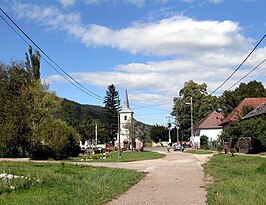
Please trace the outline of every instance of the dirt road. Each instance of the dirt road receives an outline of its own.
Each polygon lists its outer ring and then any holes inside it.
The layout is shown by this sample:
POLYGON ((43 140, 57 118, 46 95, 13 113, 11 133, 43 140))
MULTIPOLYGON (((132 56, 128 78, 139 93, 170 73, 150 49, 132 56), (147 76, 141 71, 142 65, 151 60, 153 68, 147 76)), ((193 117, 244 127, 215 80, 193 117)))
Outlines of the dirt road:
POLYGON ((108 205, 161 205, 165 204, 170 205, 176 204, 183 205, 201 205, 205 204, 206 196, 205 198, 206 193, 203 187, 204 185, 204 176, 202 168, 200 164, 204 163, 211 155, 203 155, 197 156, 190 154, 176 152, 167 153, 166 157, 162 159, 135 162, 121 163, 89 163, 94 166, 104 166, 118 168, 134 169, 139 171, 143 171, 148 173, 146 177, 118 198, 108 203, 108 205))

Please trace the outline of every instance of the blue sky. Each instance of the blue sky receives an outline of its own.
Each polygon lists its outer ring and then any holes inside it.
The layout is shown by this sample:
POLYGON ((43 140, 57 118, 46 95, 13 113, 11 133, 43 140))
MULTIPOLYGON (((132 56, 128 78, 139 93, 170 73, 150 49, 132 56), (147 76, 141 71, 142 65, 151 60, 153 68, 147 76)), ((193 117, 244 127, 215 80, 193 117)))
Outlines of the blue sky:
MULTIPOLYGON (((172 109, 172 98, 177 96, 185 81, 192 80, 198 83, 207 83, 209 92, 211 92, 225 80, 242 61, 265 33, 266 27, 265 9, 266 4, 265 0, 48 0, 44 1, 28 0, 1 0, 0 5, 21 28, 62 68, 89 90, 104 98, 107 86, 113 84, 117 87, 121 98, 124 99, 124 90, 128 89, 130 103, 136 119, 149 124, 164 124, 172 109)), ((102 101, 87 95, 76 88, 56 72, 42 59, 41 64, 41 78, 50 85, 50 90, 55 91, 58 96, 67 98, 83 104, 103 105, 102 101)), ((24 60, 27 46, 0 18, 0 60, 9 63, 11 59, 24 60)), ((219 90, 214 94, 218 95, 228 88, 266 57, 266 40, 264 40, 240 70, 219 90)), ((261 81, 265 85, 266 78, 265 70, 266 66, 264 64, 251 74, 244 81, 256 80, 261 81)))

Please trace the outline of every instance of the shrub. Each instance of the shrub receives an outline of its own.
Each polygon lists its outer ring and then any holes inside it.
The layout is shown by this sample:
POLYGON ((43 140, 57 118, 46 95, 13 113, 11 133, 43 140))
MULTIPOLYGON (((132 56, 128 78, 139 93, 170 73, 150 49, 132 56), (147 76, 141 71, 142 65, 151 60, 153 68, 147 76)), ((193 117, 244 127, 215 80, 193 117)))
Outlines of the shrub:
POLYGON ((69 126, 64 122, 60 120, 51 120, 44 123, 36 133, 36 141, 34 146, 32 147, 30 155, 32 159, 39 159, 52 158, 56 160, 65 159, 71 156, 78 156, 79 152, 79 136, 75 129, 69 126), (39 145, 42 144, 43 146, 39 145))

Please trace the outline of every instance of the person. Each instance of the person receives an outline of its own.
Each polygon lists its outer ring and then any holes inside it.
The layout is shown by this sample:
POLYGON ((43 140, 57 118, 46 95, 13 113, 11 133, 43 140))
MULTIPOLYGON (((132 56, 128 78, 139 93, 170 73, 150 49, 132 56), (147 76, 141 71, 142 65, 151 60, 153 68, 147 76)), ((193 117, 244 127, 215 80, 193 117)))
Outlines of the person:
POLYGON ((226 142, 224 142, 224 151, 226 155, 228 152, 228 147, 229 149, 228 144, 227 142, 226 142))
POLYGON ((170 144, 168 144, 167 147, 167 152, 170 152, 170 144))

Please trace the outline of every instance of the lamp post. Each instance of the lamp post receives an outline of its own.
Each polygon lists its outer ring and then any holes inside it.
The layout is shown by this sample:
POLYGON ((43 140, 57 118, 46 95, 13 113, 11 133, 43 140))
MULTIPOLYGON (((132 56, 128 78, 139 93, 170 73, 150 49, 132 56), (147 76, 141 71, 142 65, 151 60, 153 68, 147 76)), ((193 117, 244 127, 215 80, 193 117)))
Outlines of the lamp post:
POLYGON ((194 136, 193 132, 194 134, 193 127, 193 106, 192 95, 190 98, 190 103, 185 103, 189 105, 190 105, 191 109, 191 140, 192 140, 194 136))
POLYGON ((119 96, 118 98, 118 157, 121 158, 121 149, 120 134, 120 113, 119 109, 121 108, 119 108, 120 106, 119 96))
POLYGON ((176 117, 176 122, 175 123, 177 131, 177 143, 179 140, 179 131, 178 133, 179 129, 179 124, 178 117, 176 117))
POLYGON ((167 116, 169 117, 166 117, 167 121, 168 133, 169 142, 171 145, 171 132, 170 134, 171 126, 171 116, 167 116))

